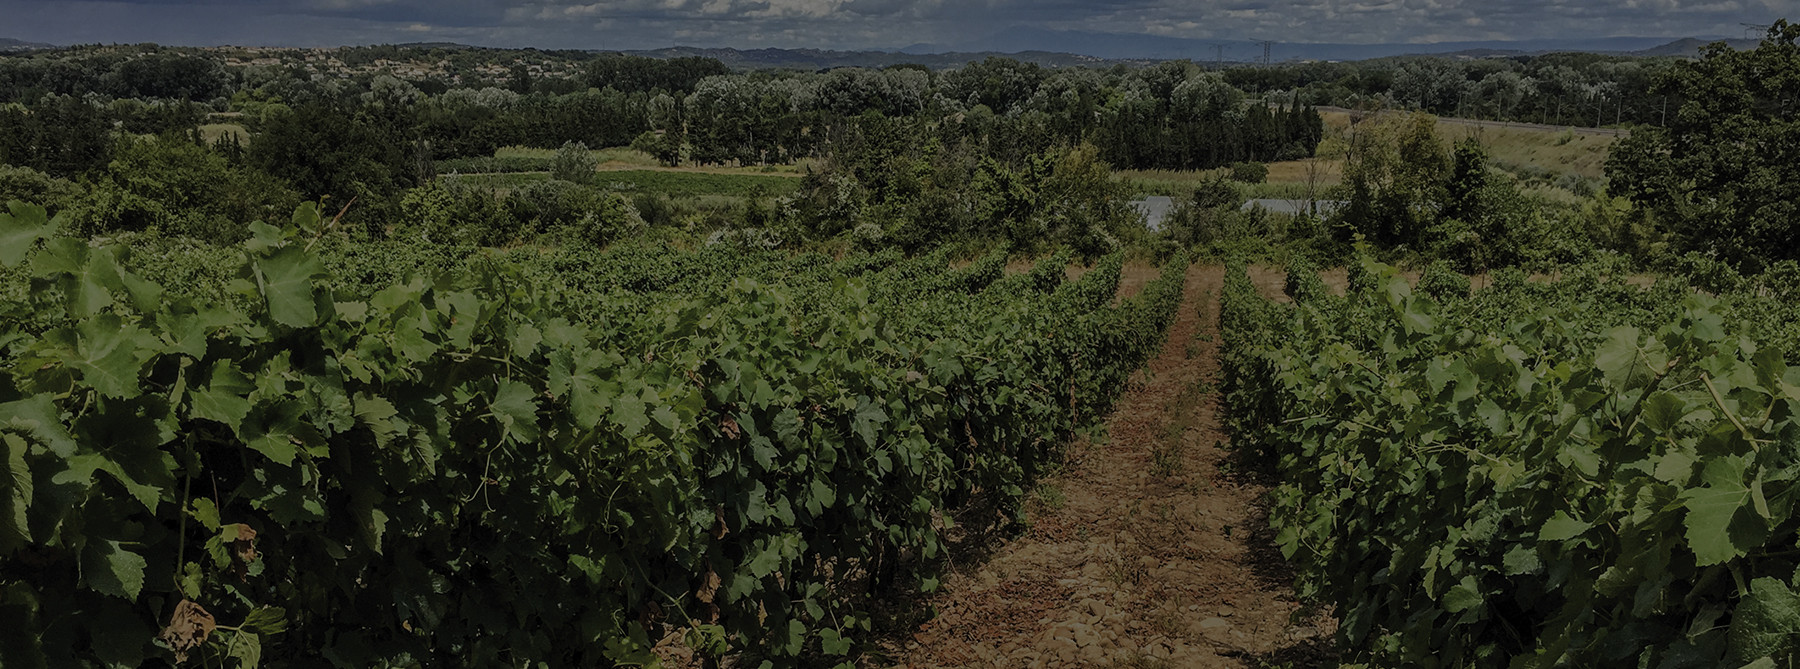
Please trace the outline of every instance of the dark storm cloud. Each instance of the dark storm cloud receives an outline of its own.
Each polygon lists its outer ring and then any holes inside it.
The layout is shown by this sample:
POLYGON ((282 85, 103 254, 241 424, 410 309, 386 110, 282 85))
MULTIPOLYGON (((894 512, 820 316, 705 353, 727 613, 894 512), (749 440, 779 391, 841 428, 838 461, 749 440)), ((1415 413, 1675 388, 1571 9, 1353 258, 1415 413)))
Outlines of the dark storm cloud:
POLYGON ((1210 39, 1272 39, 1294 42, 1412 42, 1617 36, 1741 35, 1740 22, 1764 22, 1800 12, 1798 0, 301 0, 0 0, 0 36, 51 42, 135 42, 323 45, 352 43, 449 40, 491 45, 602 48, 649 48, 673 44, 845 48, 885 48, 919 42, 974 47, 985 36, 1003 32, 1071 30, 1210 39))

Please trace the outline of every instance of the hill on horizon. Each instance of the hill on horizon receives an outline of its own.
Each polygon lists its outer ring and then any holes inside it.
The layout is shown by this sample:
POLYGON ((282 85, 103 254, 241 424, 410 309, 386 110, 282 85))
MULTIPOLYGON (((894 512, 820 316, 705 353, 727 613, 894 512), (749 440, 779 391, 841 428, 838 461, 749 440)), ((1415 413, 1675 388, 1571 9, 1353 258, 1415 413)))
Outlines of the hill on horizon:
POLYGON ((31 50, 49 48, 54 48, 55 45, 25 41, 12 38, 0 37, 0 51, 16 51, 31 50))
MULTIPOLYGON (((913 63, 936 69, 952 68, 998 55, 1051 68, 1115 63, 1144 64, 1170 60, 1240 64, 1263 61, 1265 43, 1240 40, 1212 41, 1133 34, 1021 29, 1000 33, 983 40, 957 45, 914 44, 898 49, 840 50, 809 48, 745 48, 678 45, 655 49, 620 50, 587 49, 595 53, 619 53, 659 58, 712 57, 735 69, 827 69, 841 67, 877 68, 913 63)), ((1266 54, 1271 62, 1320 61, 1352 61, 1407 56, 1436 56, 1467 59, 1539 55, 1556 52, 1585 52, 1647 57, 1697 57, 1704 46, 1721 40, 1737 50, 1755 48, 1761 40, 1647 37, 1610 37, 1579 40, 1532 40, 1372 44, 1269 42, 1266 54)), ((54 45, 0 37, 0 51, 12 52, 60 48, 54 45)), ((511 49, 528 47, 489 47, 449 42, 394 43, 396 47, 460 49, 483 48, 511 49)))

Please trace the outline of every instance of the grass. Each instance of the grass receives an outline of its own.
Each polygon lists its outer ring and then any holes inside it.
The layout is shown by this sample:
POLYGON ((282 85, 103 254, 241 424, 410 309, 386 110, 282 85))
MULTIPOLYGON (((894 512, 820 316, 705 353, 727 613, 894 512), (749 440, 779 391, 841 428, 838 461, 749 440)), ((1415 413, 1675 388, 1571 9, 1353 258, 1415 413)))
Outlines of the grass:
POLYGON ((437 161, 436 168, 439 173, 480 174, 538 172, 548 172, 552 166, 554 159, 513 155, 502 157, 482 157, 446 159, 437 161))
POLYGON ((795 192, 799 187, 799 181, 790 177, 738 173, 724 174, 705 172, 650 170, 603 171, 597 178, 597 184, 626 192, 658 192, 674 197, 713 195, 740 197, 780 196, 795 192))
POLYGON ((497 173, 460 175, 456 178, 469 185, 487 189, 508 190, 520 187, 534 182, 550 180, 549 172, 514 172, 512 173, 497 173))
MULTIPOLYGON (((1595 180, 1603 177, 1605 160, 1618 137, 1576 133, 1561 129, 1474 126, 1440 122, 1436 132, 1447 145, 1472 137, 1484 146, 1494 164, 1514 174, 1547 176, 1549 181, 1566 174, 1595 180)), ((1315 179, 1319 191, 1342 183, 1342 160, 1313 158, 1304 160, 1270 163, 1267 183, 1242 186, 1248 199, 1300 199, 1304 197, 1307 181, 1315 179)), ((1186 171, 1166 170, 1119 170, 1114 173, 1142 195, 1189 196, 1202 181, 1227 175, 1228 169, 1186 171)), ((1349 115, 1338 112, 1323 112, 1328 135, 1339 135, 1349 126, 1349 115)))
MULTIPOLYGON (((1619 138, 1615 136, 1582 134, 1560 129, 1474 126, 1440 122, 1436 130, 1441 139, 1450 143, 1473 137, 1488 150, 1490 158, 1498 163, 1538 169, 1556 174, 1572 174, 1592 178, 1603 177, 1605 160, 1611 147, 1619 138)), ((1327 127, 1327 134, 1340 133, 1349 126, 1349 115, 1341 112, 1324 112, 1323 116, 1327 127)), ((1270 175, 1273 181, 1275 171, 1272 166, 1270 175)))
POLYGON ((1620 138, 1612 136, 1581 134, 1538 129, 1478 127, 1439 124, 1439 135, 1450 142, 1473 137, 1488 149, 1490 158, 1498 163, 1528 166, 1559 174, 1572 174, 1592 178, 1604 177, 1604 164, 1611 147, 1620 138))
POLYGON ((213 123, 200 126, 202 137, 206 143, 211 144, 217 142, 220 138, 228 135, 232 136, 240 146, 247 146, 250 140, 248 130, 241 125, 224 123, 213 123))
MULTIPOLYGON (((671 168, 663 166, 650 154, 627 147, 609 147, 590 150, 603 172, 620 171, 667 171, 691 173, 742 175, 766 175, 782 177, 802 176, 810 170, 816 171, 818 161, 811 159, 803 159, 793 164, 759 166, 755 165, 742 166, 692 165, 671 168)), ((548 160, 554 157, 555 149, 513 146, 497 149, 493 158, 507 160, 548 160)))
MULTIPOLYGON (((1114 173, 1117 177, 1128 184, 1138 195, 1161 195, 1181 199, 1191 197, 1198 186, 1216 175, 1223 174, 1222 170, 1181 171, 1163 170, 1122 170, 1114 173)), ((1255 184, 1234 183, 1246 199, 1304 199, 1308 186, 1303 182, 1272 181, 1255 184)), ((1318 197, 1326 197, 1328 187, 1339 183, 1335 178, 1330 181, 1322 181, 1314 187, 1318 197)), ((1275 173, 1274 167, 1287 164, 1278 163, 1271 166, 1271 174, 1275 173)))
POLYGON ((594 156, 604 166, 616 165, 642 167, 660 167, 659 162, 650 154, 625 147, 611 147, 593 151, 594 156))
POLYGON ((1305 184, 1311 179, 1315 179, 1320 187, 1336 185, 1342 182, 1342 161, 1322 158, 1309 158, 1301 160, 1276 162, 1268 164, 1269 170, 1267 181, 1273 183, 1305 184))
POLYGON ((554 158, 557 149, 551 149, 515 146, 497 148, 494 154, 494 158, 505 159, 513 158, 534 159, 541 159, 545 160, 554 158))
POLYGON ((1034 491, 1035 500, 1045 508, 1052 510, 1058 510, 1064 507, 1067 502, 1066 496, 1059 486, 1049 483, 1041 483, 1034 491))
MULTIPOLYGON (((650 170, 625 170, 598 172, 593 184, 624 193, 660 193, 676 199, 693 200, 702 204, 736 203, 745 198, 787 195, 799 188, 799 180, 787 177, 740 174, 723 174, 650 170)), ((465 184, 487 189, 510 190, 531 183, 551 179, 548 172, 527 172, 467 174, 458 176, 465 184)))
POLYGON ((1128 184, 1138 195, 1160 195, 1179 198, 1191 195, 1198 184, 1208 178, 1212 171, 1131 170, 1115 170, 1114 177, 1128 184))

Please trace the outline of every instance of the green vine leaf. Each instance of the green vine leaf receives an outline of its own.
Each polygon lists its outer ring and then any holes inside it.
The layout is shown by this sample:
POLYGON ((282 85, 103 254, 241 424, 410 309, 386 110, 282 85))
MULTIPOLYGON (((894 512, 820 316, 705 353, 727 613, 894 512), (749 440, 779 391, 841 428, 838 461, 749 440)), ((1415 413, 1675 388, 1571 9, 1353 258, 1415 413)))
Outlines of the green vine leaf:
POLYGON ((44 207, 9 200, 6 213, 0 213, 0 265, 15 267, 21 264, 39 240, 52 238, 60 226, 61 214, 54 220, 49 218, 44 207))
POLYGON ((1702 476, 1707 487, 1689 489, 1681 495, 1688 512, 1685 519, 1687 544, 1701 566, 1717 564, 1744 554, 1746 547, 1738 545, 1733 539, 1732 527, 1738 512, 1749 504, 1751 492, 1744 482, 1745 461, 1741 458, 1728 456, 1715 459, 1706 466, 1702 476))
POLYGON ((286 247, 255 261, 255 269, 261 282, 261 289, 271 320, 290 327, 305 327, 315 324, 319 318, 314 278, 324 272, 317 258, 296 247, 286 247))
POLYGON ((1771 657, 1791 658, 1800 655, 1800 596, 1793 592, 1788 585, 1774 578, 1764 577, 1752 581, 1749 595, 1735 608, 1728 633, 1729 663, 1740 664, 1771 657))
POLYGON ((90 538, 82 551, 81 570, 83 580, 89 588, 97 592, 129 600, 136 600, 144 584, 144 572, 147 562, 143 557, 126 549, 117 541, 90 538))

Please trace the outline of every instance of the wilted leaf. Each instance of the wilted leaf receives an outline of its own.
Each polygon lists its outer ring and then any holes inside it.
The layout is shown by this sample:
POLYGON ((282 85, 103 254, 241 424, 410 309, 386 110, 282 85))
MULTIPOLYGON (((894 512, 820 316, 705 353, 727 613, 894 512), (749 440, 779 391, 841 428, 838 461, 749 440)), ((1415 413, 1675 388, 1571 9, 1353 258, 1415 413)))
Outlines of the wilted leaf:
POLYGON ((1686 402, 1677 396, 1666 392, 1658 392, 1647 399, 1642 413, 1643 423, 1660 434, 1669 432, 1675 428, 1686 414, 1687 407, 1686 402))
POLYGON ((174 652, 176 663, 185 662, 190 651, 203 645, 210 637, 216 628, 216 621, 212 615, 198 604, 184 598, 176 607, 167 626, 157 636, 174 652))
POLYGON ((256 531, 247 525, 241 524, 223 526, 220 531, 226 541, 226 545, 233 562, 233 567, 240 580, 244 579, 248 574, 249 567, 259 556, 255 546, 256 531))
POLYGON ((702 578, 700 583, 695 589, 695 595, 698 600, 705 603, 713 603, 717 592, 723 582, 715 571, 709 567, 702 578))

